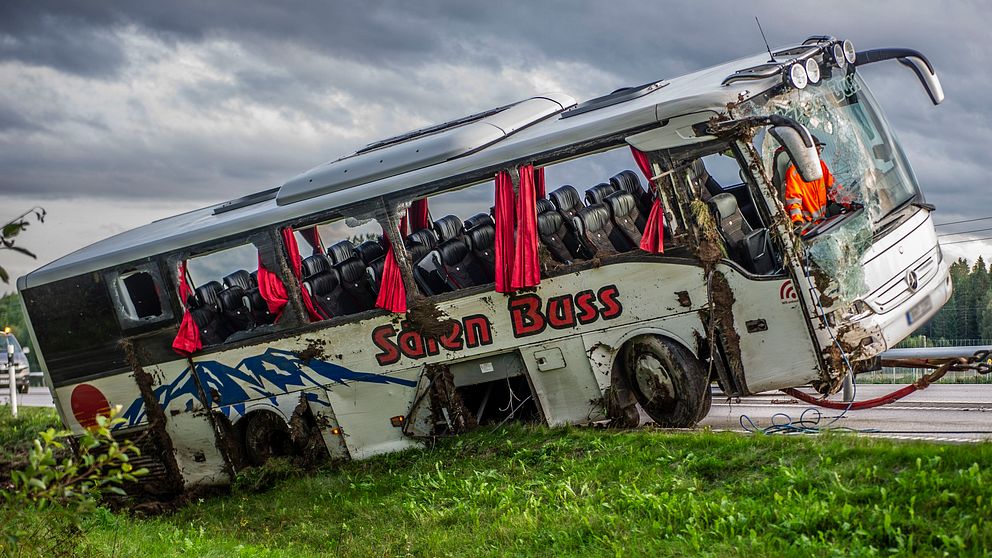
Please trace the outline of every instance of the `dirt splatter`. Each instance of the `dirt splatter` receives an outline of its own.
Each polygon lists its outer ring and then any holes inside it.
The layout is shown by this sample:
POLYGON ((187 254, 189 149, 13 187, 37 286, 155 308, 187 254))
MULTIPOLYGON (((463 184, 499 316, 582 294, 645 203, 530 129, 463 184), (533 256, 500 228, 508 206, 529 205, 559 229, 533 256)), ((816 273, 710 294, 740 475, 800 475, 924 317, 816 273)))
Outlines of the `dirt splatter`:
POLYGON ((632 428, 638 426, 640 418, 634 398, 625 385, 613 383, 605 390, 602 398, 590 402, 595 405, 600 406, 604 409, 609 420, 607 426, 613 428, 632 428))
POLYGON ((418 332, 423 336, 440 337, 448 334, 450 330, 450 318, 433 302, 425 298, 417 298, 409 301, 406 322, 407 327, 418 332))
POLYGON ((326 360, 325 350, 327 342, 323 339, 315 338, 306 338, 307 346, 302 350, 294 353, 297 358, 298 358, 306 364, 309 364, 311 360, 326 360))
POLYGON ((142 366, 132 343, 128 340, 122 340, 121 345, 124 350, 126 360, 133 371, 135 380, 142 398, 148 420, 147 433, 156 451, 154 457, 162 462, 165 474, 158 478, 145 477, 140 483, 141 488, 148 493, 163 496, 170 496, 182 493, 184 485, 181 473, 179 469, 171 439, 165 429, 166 417, 154 391, 154 378, 142 366))
POLYGON ((435 426, 435 435, 444 434, 456 434, 468 431, 477 427, 477 422, 474 415, 465 405, 454 384, 453 377, 448 366, 443 364, 426 364, 425 373, 430 381, 430 392, 432 420, 435 426), (443 432, 436 432, 444 424, 443 432))
POLYGON ((710 301, 713 319, 712 326, 717 329, 722 339, 725 353, 731 373, 735 380, 739 380, 741 386, 745 385, 744 380, 744 368, 741 358, 740 337, 734 325, 733 305, 736 301, 732 290, 724 274, 718 271, 714 271, 711 277, 710 301))
POLYGON ((296 450, 295 465, 305 469, 311 469, 326 461, 330 456, 321 434, 321 428, 309 405, 305 394, 301 394, 299 402, 295 408, 289 422, 290 430, 290 436, 296 450))
POLYGON ((678 291, 674 293, 676 295, 679 305, 683 307, 691 307, 692 303, 688 291, 678 291))

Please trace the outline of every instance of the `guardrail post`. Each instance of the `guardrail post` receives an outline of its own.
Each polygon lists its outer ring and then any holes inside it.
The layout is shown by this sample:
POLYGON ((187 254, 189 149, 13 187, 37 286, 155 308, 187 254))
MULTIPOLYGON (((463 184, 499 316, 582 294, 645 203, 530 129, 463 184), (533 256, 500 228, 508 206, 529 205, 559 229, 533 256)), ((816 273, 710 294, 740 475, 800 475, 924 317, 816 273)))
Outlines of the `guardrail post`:
POLYGON ((12 416, 16 418, 18 413, 17 404, 17 394, 16 377, 14 361, 14 345, 8 340, 6 344, 7 354, 7 371, 9 390, 10 403, 12 416))

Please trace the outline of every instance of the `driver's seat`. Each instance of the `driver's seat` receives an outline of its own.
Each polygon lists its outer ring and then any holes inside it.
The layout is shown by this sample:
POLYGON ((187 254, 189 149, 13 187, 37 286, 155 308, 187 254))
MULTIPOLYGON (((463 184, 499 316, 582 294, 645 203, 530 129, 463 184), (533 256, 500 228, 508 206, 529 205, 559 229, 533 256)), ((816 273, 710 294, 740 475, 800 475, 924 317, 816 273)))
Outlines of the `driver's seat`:
POLYGON ((773 172, 772 181, 780 198, 784 201, 785 185, 785 178, 788 170, 792 163, 784 148, 779 147, 775 152, 773 159, 773 172))

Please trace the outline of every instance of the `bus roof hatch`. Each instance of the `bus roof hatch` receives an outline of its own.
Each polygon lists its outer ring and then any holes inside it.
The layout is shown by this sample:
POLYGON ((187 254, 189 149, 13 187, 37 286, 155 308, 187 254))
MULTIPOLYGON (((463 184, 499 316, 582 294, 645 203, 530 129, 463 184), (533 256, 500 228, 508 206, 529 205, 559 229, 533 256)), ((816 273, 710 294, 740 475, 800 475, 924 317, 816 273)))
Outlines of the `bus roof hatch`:
POLYGON ((276 197, 277 205, 285 205, 423 168, 474 152, 498 141, 516 131, 575 105, 575 99, 563 94, 550 94, 531 98, 502 108, 459 119, 437 126, 433 126, 368 146, 352 155, 321 165, 291 179, 281 186, 276 197))

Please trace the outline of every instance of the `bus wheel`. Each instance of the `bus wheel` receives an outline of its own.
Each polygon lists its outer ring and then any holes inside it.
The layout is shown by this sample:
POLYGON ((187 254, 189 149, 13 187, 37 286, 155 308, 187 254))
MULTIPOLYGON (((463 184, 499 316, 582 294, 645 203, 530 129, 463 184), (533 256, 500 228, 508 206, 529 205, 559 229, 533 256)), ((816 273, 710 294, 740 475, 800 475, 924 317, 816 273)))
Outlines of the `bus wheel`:
POLYGON ((625 345, 623 359, 627 382, 644 411, 659 425, 665 427, 692 427, 703 417, 706 404, 706 392, 709 388, 705 371, 699 361, 686 349, 678 344, 658 336, 644 335, 633 339, 625 345))
POLYGON ((243 440, 246 457, 250 464, 257 466, 263 465, 270 457, 288 455, 292 453, 291 439, 289 429, 284 420, 274 413, 266 411, 253 413, 248 419, 243 431, 243 440))

